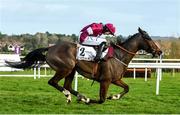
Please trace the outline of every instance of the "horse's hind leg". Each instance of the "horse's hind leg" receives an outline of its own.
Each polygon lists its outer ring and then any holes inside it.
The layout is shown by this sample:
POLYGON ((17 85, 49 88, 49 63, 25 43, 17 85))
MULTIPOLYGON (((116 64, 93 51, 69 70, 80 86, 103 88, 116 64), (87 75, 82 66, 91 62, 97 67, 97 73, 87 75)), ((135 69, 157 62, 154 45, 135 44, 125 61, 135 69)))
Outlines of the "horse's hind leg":
POLYGON ((75 74, 75 72, 76 72, 74 68, 73 71, 66 77, 65 78, 64 84, 64 88, 68 90, 69 92, 70 90, 70 93, 76 96, 78 95, 78 92, 74 90, 73 91, 72 84, 75 74))
POLYGON ((70 93, 77 97, 77 101, 82 101, 86 103, 89 103, 90 101, 90 99, 88 98, 76 91, 72 88, 72 84, 74 77, 75 73, 75 69, 70 73, 72 74, 70 74, 66 77, 65 78, 64 84, 64 88, 68 90, 69 92, 70 90, 70 93))
POLYGON ((125 89, 120 93, 115 95, 113 95, 108 97, 107 99, 112 99, 116 100, 122 98, 127 92, 128 94, 129 88, 129 86, 121 80, 116 80, 118 81, 115 81, 112 83, 123 88, 125 89))
POLYGON ((64 86, 64 88, 70 91, 71 92, 73 93, 72 94, 76 95, 77 92, 73 92, 74 91, 72 88, 72 84, 74 77, 76 71, 75 70, 74 68, 73 70, 69 75, 65 77, 64 86), (72 90, 73 90, 73 91, 72 91, 72 90))
POLYGON ((58 82, 69 74, 68 71, 67 73, 63 75, 58 73, 55 74, 54 77, 51 78, 48 82, 48 84, 54 87, 61 92, 63 92, 67 98, 67 101, 68 103, 71 102, 71 96, 69 91, 62 87, 63 86, 58 85, 58 82))

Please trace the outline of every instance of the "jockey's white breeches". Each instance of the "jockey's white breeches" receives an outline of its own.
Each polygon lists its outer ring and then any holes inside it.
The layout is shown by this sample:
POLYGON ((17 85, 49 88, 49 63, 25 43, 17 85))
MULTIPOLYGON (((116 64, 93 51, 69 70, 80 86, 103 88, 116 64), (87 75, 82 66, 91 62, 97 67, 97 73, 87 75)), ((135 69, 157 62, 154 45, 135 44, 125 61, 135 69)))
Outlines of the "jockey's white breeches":
POLYGON ((97 37, 87 36, 84 41, 85 42, 80 43, 86 45, 99 45, 103 42, 107 42, 107 40, 105 38, 101 37, 97 37))

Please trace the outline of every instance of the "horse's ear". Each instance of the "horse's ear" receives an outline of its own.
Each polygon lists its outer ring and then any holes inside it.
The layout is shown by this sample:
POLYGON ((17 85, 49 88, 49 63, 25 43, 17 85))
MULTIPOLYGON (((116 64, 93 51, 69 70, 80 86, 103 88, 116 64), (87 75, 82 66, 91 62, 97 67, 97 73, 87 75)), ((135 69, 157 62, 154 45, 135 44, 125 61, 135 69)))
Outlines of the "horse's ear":
POLYGON ((143 34, 143 30, 139 27, 138 28, 139 33, 143 34))

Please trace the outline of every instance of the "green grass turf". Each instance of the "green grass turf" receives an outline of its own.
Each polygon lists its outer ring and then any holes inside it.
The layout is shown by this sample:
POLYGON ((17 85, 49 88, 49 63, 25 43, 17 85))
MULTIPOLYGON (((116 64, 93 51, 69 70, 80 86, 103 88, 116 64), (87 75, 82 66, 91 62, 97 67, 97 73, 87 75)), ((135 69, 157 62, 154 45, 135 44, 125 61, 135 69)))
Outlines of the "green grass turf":
MULTIPOLYGON (((102 104, 93 104, 87 105, 83 103, 77 103, 75 96, 72 96, 72 102, 69 104, 66 103, 66 99, 64 95, 52 87, 47 84, 47 83, 50 78, 42 78, 34 80, 33 78, 17 77, 0 77, 0 114, 61 114, 103 114, 131 114, 135 113, 148 114, 156 114, 158 113, 163 114, 167 113, 168 114, 180 114, 180 73, 176 73, 175 77, 172 77, 170 73, 165 73, 160 83, 160 94, 157 96, 155 95, 156 79, 155 77, 149 78, 146 83, 143 78, 138 78, 134 80, 133 78, 123 78, 124 81, 129 85, 130 89, 129 93, 125 95, 122 99, 118 100, 106 100, 106 102, 102 104)), ((93 86, 91 86, 92 81, 90 80, 79 78, 78 85, 78 91, 90 98, 95 99, 99 99, 99 83, 95 82, 93 86)), ((108 95, 112 94, 116 94, 123 89, 116 86, 111 85, 109 89, 108 95)), ((59 84, 63 84, 63 79, 59 84)))

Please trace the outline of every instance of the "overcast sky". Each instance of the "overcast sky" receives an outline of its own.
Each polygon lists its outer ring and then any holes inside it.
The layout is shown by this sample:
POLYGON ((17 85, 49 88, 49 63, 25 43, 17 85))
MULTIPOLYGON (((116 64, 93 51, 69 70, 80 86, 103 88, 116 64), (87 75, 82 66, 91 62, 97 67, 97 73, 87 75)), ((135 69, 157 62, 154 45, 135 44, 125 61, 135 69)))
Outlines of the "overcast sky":
POLYGON ((133 34, 137 32, 137 28, 140 27, 145 30, 151 35, 165 36, 180 35, 180 0, 0 0, 0 32, 8 34, 18 34, 29 33, 33 34, 37 32, 45 32, 67 34, 78 34, 82 27, 93 22, 113 23, 117 29, 116 34, 125 36, 133 34))

